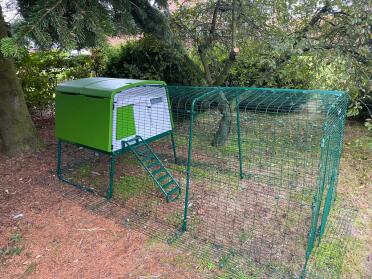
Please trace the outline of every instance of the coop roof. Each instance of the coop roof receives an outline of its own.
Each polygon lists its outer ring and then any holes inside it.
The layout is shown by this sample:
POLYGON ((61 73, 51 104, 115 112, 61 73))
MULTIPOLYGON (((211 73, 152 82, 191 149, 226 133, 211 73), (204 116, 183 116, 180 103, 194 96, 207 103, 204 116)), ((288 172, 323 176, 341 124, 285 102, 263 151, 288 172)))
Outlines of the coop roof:
POLYGON ((56 91, 77 94, 99 97, 109 98, 113 97, 117 93, 122 92, 123 90, 139 86, 148 85, 165 85, 164 81, 148 80, 126 79, 112 78, 97 77, 93 78, 85 78, 76 80, 72 80, 64 82, 58 85, 56 91))

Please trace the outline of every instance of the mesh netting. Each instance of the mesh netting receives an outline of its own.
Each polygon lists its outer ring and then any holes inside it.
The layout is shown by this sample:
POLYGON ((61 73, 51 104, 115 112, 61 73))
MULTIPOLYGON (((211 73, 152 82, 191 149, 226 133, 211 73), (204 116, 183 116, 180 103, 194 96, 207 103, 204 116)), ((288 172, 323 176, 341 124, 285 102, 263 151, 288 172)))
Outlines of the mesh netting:
MULTIPOLYGON (((122 218, 126 225, 143 229, 156 228, 158 237, 165 236, 168 242, 187 247, 199 255, 208 258, 222 268, 234 267, 249 276, 282 277, 301 277, 314 247, 325 231, 326 223, 334 198, 343 138, 343 129, 348 99, 344 93, 335 92, 238 88, 216 88, 167 86, 174 132, 161 131, 162 136, 148 142, 153 152, 182 188, 182 195, 175 201, 167 203, 158 183, 160 176, 150 175, 153 170, 161 169, 161 165, 152 164, 157 169, 148 169, 142 159, 129 149, 107 154, 66 143, 62 146, 62 173, 65 180, 81 186, 86 185, 95 192, 105 195, 110 187, 110 175, 112 176, 113 200, 125 208, 122 218)), ((131 136, 156 136, 160 133, 153 130, 169 125, 163 106, 161 110, 162 117, 150 123, 144 120, 146 133, 131 136)), ((151 108, 152 102, 141 102, 133 106, 140 111, 151 108)), ((153 118, 160 114, 155 112, 153 118)))

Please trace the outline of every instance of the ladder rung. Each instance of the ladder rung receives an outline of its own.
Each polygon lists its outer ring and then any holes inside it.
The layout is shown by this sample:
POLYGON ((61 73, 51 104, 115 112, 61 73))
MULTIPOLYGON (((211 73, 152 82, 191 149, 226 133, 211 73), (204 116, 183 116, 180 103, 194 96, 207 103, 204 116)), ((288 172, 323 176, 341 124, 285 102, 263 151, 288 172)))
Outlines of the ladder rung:
POLYGON ((141 161, 145 158, 150 157, 150 154, 143 154, 137 153, 137 155, 141 161))
POLYGON ((160 177, 156 180, 160 183, 163 182, 166 178, 170 177, 167 173, 166 175, 160 177))
POLYGON ((168 192, 167 191, 167 196, 169 196, 177 192, 180 192, 180 189, 179 184, 178 186, 176 183, 177 187, 175 187, 171 190, 168 192))
POLYGON ((142 159, 142 160, 144 163, 149 161, 153 159, 155 159, 155 157, 151 155, 149 156, 142 159))
POLYGON ((160 166, 158 162, 154 161, 156 162, 151 163, 145 167, 149 168, 148 169, 152 168, 156 166, 160 166))
POLYGON ((177 185, 173 179, 172 180, 163 185, 162 184, 163 189, 165 189, 169 188, 169 186, 173 184, 177 185))
POLYGON ((137 149, 136 151, 137 153, 143 155, 141 154, 146 154, 151 153, 151 151, 150 153, 148 148, 143 148, 145 149, 139 150, 137 149))
POLYGON ((135 144, 134 147, 135 148, 137 148, 145 146, 146 145, 142 142, 139 142, 135 144))
POLYGON ((165 170, 162 168, 158 168, 160 169, 157 169, 151 172, 153 176, 154 176, 162 172, 163 171, 165 170))

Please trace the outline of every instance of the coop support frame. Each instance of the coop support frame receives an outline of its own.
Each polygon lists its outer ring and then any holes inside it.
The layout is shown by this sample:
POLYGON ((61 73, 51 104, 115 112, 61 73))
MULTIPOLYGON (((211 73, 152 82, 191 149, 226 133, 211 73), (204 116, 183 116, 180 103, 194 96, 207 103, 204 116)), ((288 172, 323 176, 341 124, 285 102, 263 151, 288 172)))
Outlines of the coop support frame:
MULTIPOLYGON (((57 139, 57 166, 56 171, 58 179, 62 181, 79 189, 89 192, 93 193, 98 194, 96 190, 86 185, 81 184, 65 178, 63 174, 62 162, 63 148, 63 142, 71 144, 104 154, 110 156, 109 165, 109 179, 105 196, 109 200, 112 198, 114 190, 114 183, 116 163, 116 158, 121 155, 131 150, 127 147, 124 147, 121 149, 114 152, 108 152, 85 146, 78 144, 72 143, 61 139, 57 139)), ((144 141, 148 144, 166 136, 170 136, 173 151, 174 161, 177 162, 176 145, 174 138, 173 126, 172 130, 158 135, 144 141)))

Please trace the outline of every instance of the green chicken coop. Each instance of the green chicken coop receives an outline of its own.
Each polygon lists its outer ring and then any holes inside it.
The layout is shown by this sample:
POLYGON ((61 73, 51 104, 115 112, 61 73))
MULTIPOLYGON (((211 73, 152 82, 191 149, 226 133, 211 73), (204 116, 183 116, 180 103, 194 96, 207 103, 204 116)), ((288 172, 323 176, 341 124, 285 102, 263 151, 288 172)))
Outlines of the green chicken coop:
POLYGON ((84 187, 64 178, 61 166, 62 154, 62 142, 69 142, 87 148, 110 154, 111 161, 110 179, 107 194, 108 199, 112 197, 113 179, 115 167, 115 157, 127 151, 132 151, 163 193, 168 201, 175 199, 180 195, 181 189, 178 183, 162 163, 148 144, 153 141, 171 135, 172 143, 175 150, 173 137, 171 111, 168 97, 164 82, 152 80, 142 80, 107 78, 86 78, 68 81, 58 85, 56 92, 55 124, 56 136, 59 140, 58 149, 58 176, 61 180, 79 187, 84 187))
MULTIPOLYGON (((317 247, 323 243, 328 246, 333 240, 329 233, 337 230, 341 223, 328 217, 338 212, 336 196, 340 162, 348 103, 348 96, 345 92, 316 90, 259 88, 174 86, 158 81, 106 78, 88 78, 61 83, 56 89, 56 135, 58 139, 58 163, 57 172, 59 179, 70 184, 112 197, 115 183, 115 201, 124 205, 117 213, 111 206, 116 203, 94 202, 94 210, 119 216, 122 223, 147 232, 153 227, 158 237, 160 230, 172 242, 180 237, 178 243, 207 253, 210 260, 224 264, 225 259, 229 259, 229 266, 237 266, 239 270, 256 278, 314 278, 309 275, 316 270, 317 247)), ((315 278, 325 278, 321 274, 315 278)))

